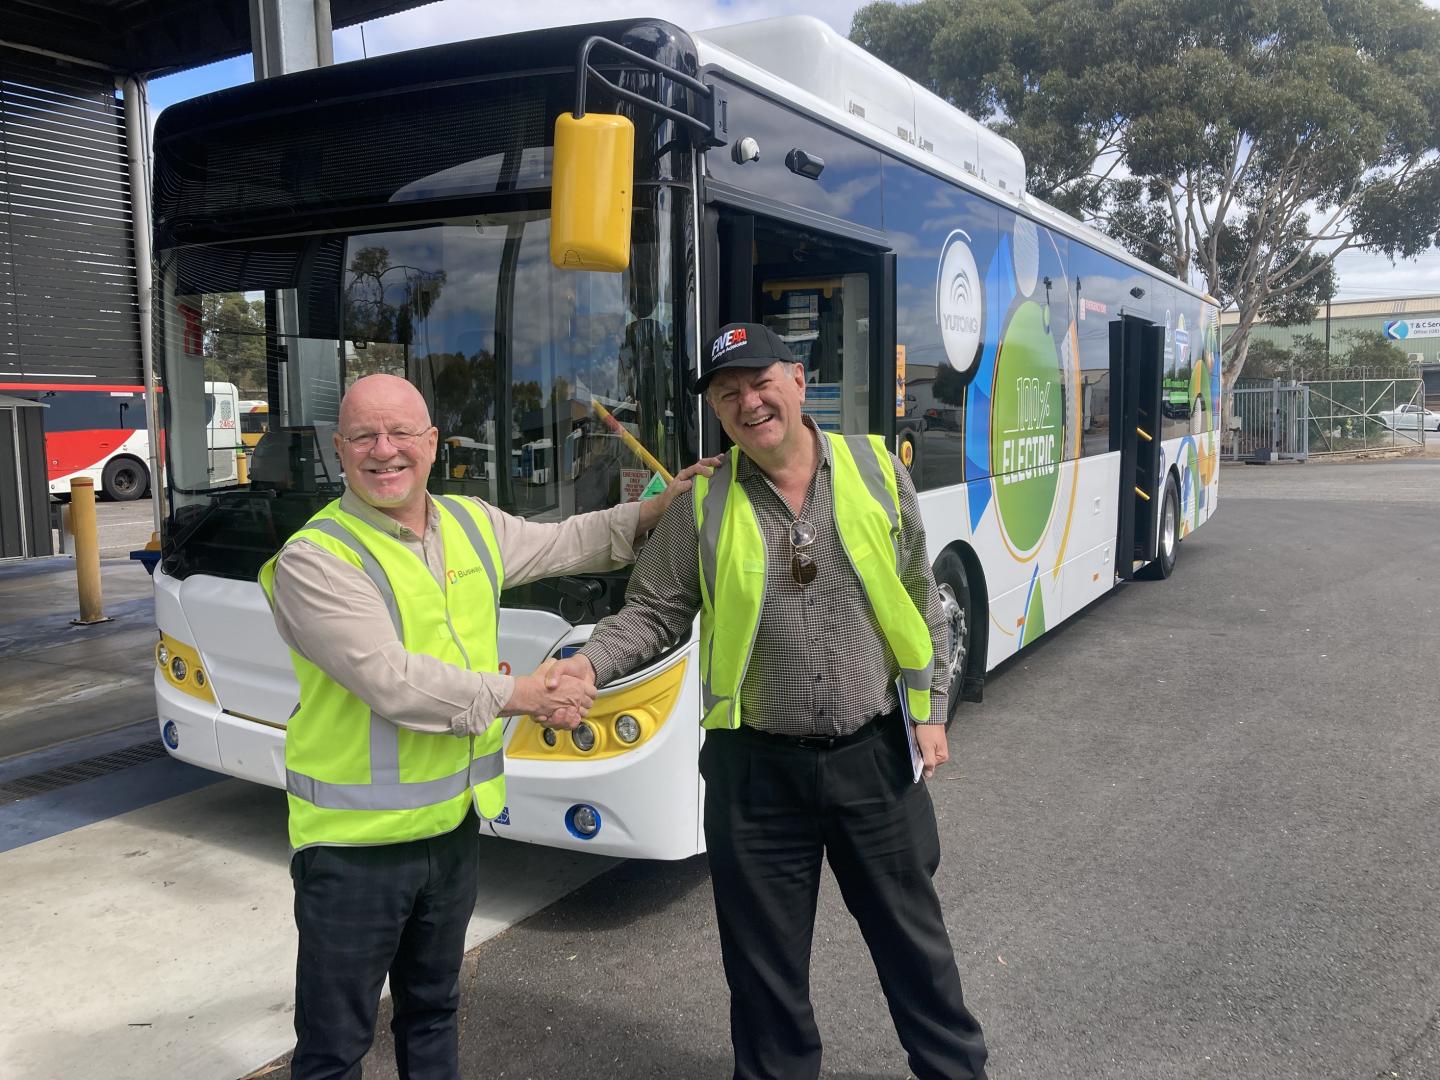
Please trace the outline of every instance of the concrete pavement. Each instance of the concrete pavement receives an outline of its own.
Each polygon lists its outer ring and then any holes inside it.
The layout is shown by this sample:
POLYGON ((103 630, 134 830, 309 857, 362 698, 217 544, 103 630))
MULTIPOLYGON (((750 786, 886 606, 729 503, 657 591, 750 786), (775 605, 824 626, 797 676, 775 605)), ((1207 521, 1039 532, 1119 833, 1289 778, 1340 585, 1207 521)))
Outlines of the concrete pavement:
POLYGON ((74 561, 66 556, 0 566, 0 760, 80 737, 124 726, 154 716, 151 650, 158 639, 153 620, 153 593, 149 576, 140 564, 124 559, 102 560, 103 611, 113 621, 82 627, 70 624, 79 614, 74 561))
MULTIPOLYGON (((103 561, 104 610, 114 621, 81 628, 69 624, 77 612, 73 561, 59 558, 0 567, 0 912, 0 1001, 0 1077, 22 1080, 230 1080, 285 1051, 292 1043, 294 939, 283 794, 175 762, 159 746, 151 684, 155 633, 150 579, 138 562, 103 561)), ((611 867, 613 860, 483 840, 484 882, 466 942, 472 948, 611 867)))

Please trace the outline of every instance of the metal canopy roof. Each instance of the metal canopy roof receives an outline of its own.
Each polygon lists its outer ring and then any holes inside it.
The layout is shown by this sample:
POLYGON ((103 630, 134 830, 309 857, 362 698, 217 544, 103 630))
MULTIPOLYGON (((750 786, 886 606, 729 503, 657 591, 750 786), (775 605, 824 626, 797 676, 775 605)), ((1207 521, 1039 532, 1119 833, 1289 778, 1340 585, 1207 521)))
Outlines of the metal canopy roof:
MULTIPOLYGON (((0 43, 31 47, 100 65, 118 72, 157 75, 195 67, 251 51, 250 0, 0 0, 0 43)), ((330 0, 332 26, 341 28, 424 5, 432 0, 330 0)))

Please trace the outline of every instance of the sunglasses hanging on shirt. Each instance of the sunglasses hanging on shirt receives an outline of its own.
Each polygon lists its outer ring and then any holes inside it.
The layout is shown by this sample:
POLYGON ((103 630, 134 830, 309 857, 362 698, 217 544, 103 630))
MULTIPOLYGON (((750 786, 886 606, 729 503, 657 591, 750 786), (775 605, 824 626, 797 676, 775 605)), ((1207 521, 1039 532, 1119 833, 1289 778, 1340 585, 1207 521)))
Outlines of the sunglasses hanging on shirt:
POLYGON ((792 548, 791 573, 796 585, 806 586, 816 578, 817 566, 813 559, 805 550, 814 544, 816 537, 815 527, 802 519, 796 519, 790 526, 790 541, 792 548))

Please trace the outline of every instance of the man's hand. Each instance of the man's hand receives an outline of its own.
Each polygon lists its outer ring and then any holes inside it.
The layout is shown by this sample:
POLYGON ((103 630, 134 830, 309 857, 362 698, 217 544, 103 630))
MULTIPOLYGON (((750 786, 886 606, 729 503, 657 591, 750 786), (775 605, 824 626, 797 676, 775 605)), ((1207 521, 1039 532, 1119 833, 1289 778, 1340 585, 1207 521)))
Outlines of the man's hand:
POLYGON ((663 492, 642 502, 636 532, 637 536, 647 532, 654 527, 677 495, 690 490, 693 485, 693 477, 702 471, 708 478, 725 458, 722 454, 712 457, 701 459, 679 472, 663 492))
MULTIPOLYGON (((595 690, 595 672, 592 662, 582 654, 576 654, 564 659, 547 661, 536 673, 544 673, 547 690, 557 691, 567 679, 572 679, 590 687, 592 698, 595 690)), ((547 726, 567 730, 575 729, 585 714, 572 709, 564 709, 542 720, 547 726)))
POLYGON ((948 761, 949 755, 947 735, 943 722, 935 724, 916 724, 912 725, 916 741, 924 759, 923 776, 927 781, 932 778, 937 767, 948 761))
POLYGON ((565 729, 575 729, 594 703, 595 691, 593 671, 587 660, 584 666, 585 677, 577 677, 577 670, 571 659, 564 661, 548 660, 530 674, 515 677, 513 693, 501 711, 502 715, 528 714, 548 726, 565 729), (567 665, 566 670, 556 673, 561 664, 567 665))
POLYGON ((558 686, 559 682, 567 676, 586 682, 593 688, 595 683, 596 674, 593 664, 587 656, 582 653, 576 653, 564 659, 548 661, 537 672, 545 671, 547 688, 558 686))

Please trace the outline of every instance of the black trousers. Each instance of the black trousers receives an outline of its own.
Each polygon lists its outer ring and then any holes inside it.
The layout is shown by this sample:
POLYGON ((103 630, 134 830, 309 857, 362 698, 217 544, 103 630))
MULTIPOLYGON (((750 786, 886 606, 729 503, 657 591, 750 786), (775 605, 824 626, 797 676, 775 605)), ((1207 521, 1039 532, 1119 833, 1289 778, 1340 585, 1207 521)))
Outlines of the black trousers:
POLYGON ((362 1059, 372 1045, 379 999, 385 977, 390 979, 396 1059, 400 1080, 458 1080, 458 981, 466 929, 478 894, 478 823, 473 807, 461 825, 440 837, 397 844, 365 847, 310 847, 294 854, 291 865, 299 939, 295 1021, 297 1044, 291 1067, 293 1080, 359 1080, 362 1059))
POLYGON ((932 877, 941 854, 933 810, 925 784, 913 784, 901 718, 893 715, 876 721, 879 731, 826 749, 803 748, 746 730, 709 732, 700 759, 706 786, 704 824, 725 970, 730 990, 736 1080, 812 1080, 820 1075, 822 1047, 809 995, 809 968, 822 856, 829 860, 847 907, 857 921, 870 952, 911 1069, 919 1080, 982 1078, 987 1055, 979 1023, 968 1010, 932 877))

